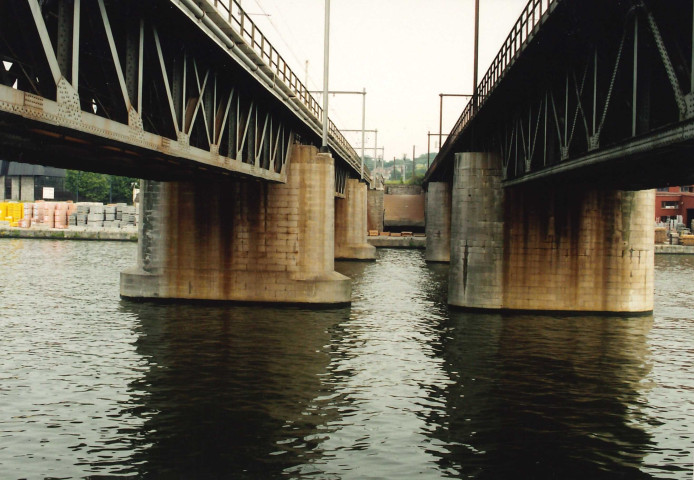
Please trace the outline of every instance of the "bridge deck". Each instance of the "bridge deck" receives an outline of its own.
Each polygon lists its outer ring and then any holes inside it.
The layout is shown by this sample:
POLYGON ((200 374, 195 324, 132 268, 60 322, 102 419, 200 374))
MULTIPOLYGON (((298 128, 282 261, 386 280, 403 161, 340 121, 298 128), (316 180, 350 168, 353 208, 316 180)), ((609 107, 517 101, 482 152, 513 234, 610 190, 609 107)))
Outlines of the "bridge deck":
POLYGON ((636 189, 694 182, 694 162, 689 161, 694 137, 694 87, 692 35, 694 19, 691 0, 654 1, 530 0, 478 88, 479 107, 472 100, 462 114, 425 177, 425 181, 444 181, 451 177, 454 153, 469 151, 489 151, 498 153, 502 161, 505 187, 531 182, 601 182, 613 187, 636 189))
MULTIPOLYGON (((36 0, 3 3, 0 21, 0 152, 7 158, 48 165, 158 179, 190 178, 196 176, 240 175, 275 182, 285 182, 285 167, 293 142, 319 144, 323 118, 322 109, 235 0, 160 0, 149 2, 99 0, 95 2, 60 1, 41 4, 36 0)), ((361 162, 356 153, 331 121, 329 143, 342 176, 359 176, 361 162)), ((367 169, 364 179, 372 181, 367 169)))

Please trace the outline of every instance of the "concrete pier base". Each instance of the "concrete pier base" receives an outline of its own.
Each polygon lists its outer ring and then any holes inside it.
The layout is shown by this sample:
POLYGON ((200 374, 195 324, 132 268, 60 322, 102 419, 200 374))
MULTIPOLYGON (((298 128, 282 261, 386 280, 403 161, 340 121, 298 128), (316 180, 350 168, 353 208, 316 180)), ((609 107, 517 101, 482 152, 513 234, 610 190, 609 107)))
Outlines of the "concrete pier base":
POLYGON ((476 309, 503 309, 503 190, 501 186, 501 160, 496 154, 471 152, 456 154, 451 199, 451 239, 448 301, 450 305, 476 309))
POLYGON ((647 313, 653 311, 654 266, 653 220, 655 216, 655 194, 652 190, 635 192, 579 187, 564 187, 559 188, 533 189, 514 188, 506 190, 506 208, 504 228, 504 307, 510 309, 575 311, 629 313, 647 313))
POLYGON ((428 184, 425 203, 426 226, 425 230, 426 234, 426 248, 425 259, 429 262, 450 262, 451 232, 451 184, 446 182, 433 182, 428 184))
POLYGON ((653 308, 654 257, 653 226, 655 192, 651 191, 630 192, 586 186, 521 186, 503 189, 501 183, 501 161, 496 155, 485 153, 456 154, 452 199, 449 304, 474 309, 611 313, 650 313, 653 308))
POLYGON ((225 183, 159 182, 144 181, 142 186, 141 219, 137 267, 121 273, 121 296, 132 298, 159 298, 307 304, 348 304, 351 299, 351 281, 334 270, 334 164, 330 154, 319 154, 315 147, 295 145, 288 166, 288 184, 267 184, 244 180, 233 180, 225 183))
POLYGON ((367 185, 356 179, 348 179, 345 188, 345 198, 335 198, 335 259, 372 261, 376 259, 376 248, 367 243, 367 185))

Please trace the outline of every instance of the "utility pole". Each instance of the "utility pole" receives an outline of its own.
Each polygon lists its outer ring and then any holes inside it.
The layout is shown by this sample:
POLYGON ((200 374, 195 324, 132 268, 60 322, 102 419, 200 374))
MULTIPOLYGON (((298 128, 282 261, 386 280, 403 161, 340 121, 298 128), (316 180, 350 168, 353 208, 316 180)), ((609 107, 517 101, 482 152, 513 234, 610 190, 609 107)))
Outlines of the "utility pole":
POLYGON ((415 147, 413 144, 413 167, 412 178, 413 182, 414 182, 416 166, 415 155, 415 147))
POLYGON ((427 170, 429 169, 430 165, 430 139, 431 133, 432 132, 428 131, 427 136, 427 170))
POLYGON ((323 124, 321 152, 324 153, 329 153, 328 142, 328 126, 329 120, 328 115, 329 67, 329 46, 330 0, 325 0, 325 13, 324 36, 324 60, 323 105, 323 124))
POLYGON ((478 95, 478 60, 479 38, 479 0, 475 0, 475 18, 474 39, 473 74, 473 114, 477 112, 479 102, 478 95))
POLYGON ((405 181, 406 171, 406 166, 405 168, 406 162, 406 154, 404 153, 403 155, 401 171, 402 171, 402 183, 406 182, 405 181))
POLYGON ((361 165, 360 176, 363 181, 364 175, 364 155, 365 155, 364 151, 365 145, 364 146, 365 140, 365 116, 366 94, 366 90, 364 86, 363 90, 362 103, 362 127, 361 150, 361 165))
POLYGON ((378 165, 377 156, 378 156, 377 151, 377 147, 378 129, 375 129, 375 133, 374 150, 374 170, 376 170, 378 165))

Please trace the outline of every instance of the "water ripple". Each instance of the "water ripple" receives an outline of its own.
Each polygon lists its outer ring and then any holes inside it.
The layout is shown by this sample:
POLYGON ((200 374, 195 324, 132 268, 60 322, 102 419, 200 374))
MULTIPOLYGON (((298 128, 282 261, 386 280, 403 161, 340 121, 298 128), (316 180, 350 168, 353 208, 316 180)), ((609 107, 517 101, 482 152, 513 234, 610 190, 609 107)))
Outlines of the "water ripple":
POLYGON ((132 303, 118 298, 118 272, 134 262, 135 244, 3 240, 0 261, 0 457, 3 478, 319 478, 323 479, 414 478, 691 478, 694 421, 691 408, 694 337, 691 288, 694 258, 657 257, 656 310, 653 317, 621 318, 483 314, 452 311, 446 306, 447 265, 426 265, 421 251, 381 250, 376 263, 337 263, 337 268, 354 279, 352 308, 316 311, 294 308, 132 303))

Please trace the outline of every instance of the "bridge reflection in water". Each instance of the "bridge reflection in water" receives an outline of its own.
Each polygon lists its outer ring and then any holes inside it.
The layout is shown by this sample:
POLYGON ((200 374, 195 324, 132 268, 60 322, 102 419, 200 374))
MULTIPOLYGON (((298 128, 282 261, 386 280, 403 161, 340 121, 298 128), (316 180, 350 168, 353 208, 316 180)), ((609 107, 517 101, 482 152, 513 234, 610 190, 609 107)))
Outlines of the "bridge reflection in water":
POLYGON ((0 365, 0 430, 4 431, 0 459, 8 478, 54 476, 121 475, 148 478, 444 478, 686 478, 691 474, 690 451, 694 421, 686 405, 693 385, 690 378, 692 334, 687 316, 692 306, 689 275, 694 259, 657 259, 656 317, 606 317, 479 314, 449 310, 445 303, 448 265, 426 265, 422 252, 381 250, 377 263, 338 263, 338 270, 354 279, 354 300, 351 308, 324 310, 246 306, 137 303, 119 300, 112 286, 133 245, 114 244, 107 252, 96 243, 8 241, 7 255, 0 259, 0 288, 6 293, 0 353, 7 361, 0 365), (25 295, 32 283, 42 295, 25 295))

